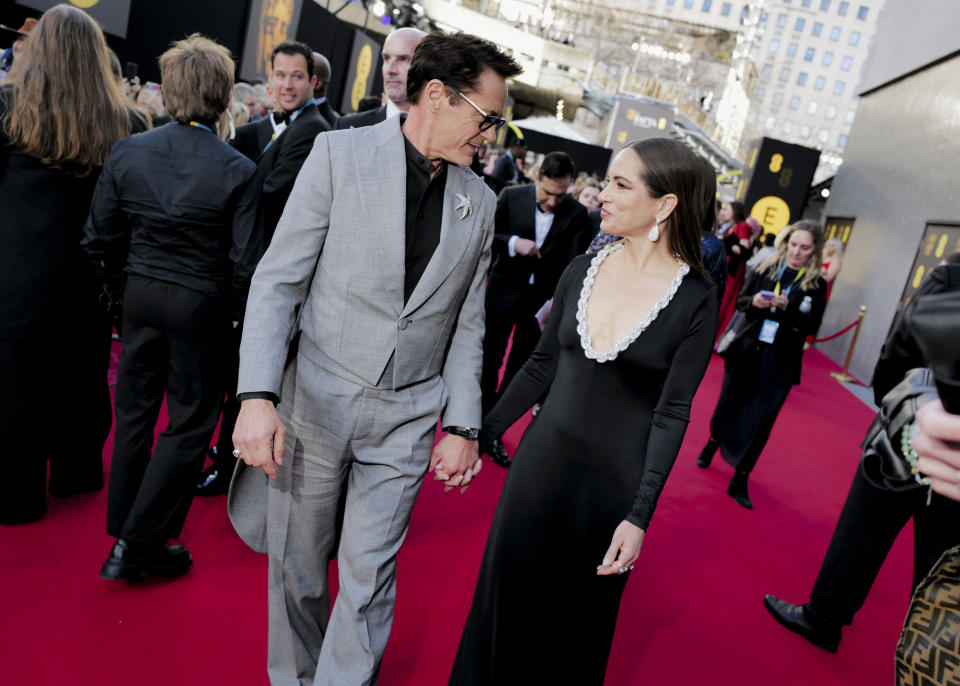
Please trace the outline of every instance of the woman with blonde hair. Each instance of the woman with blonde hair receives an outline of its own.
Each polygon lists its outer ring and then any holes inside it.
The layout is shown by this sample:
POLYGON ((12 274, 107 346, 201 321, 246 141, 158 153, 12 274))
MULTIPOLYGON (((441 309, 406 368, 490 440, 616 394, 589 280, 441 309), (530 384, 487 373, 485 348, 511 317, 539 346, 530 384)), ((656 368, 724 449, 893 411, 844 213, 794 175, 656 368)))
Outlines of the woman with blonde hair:
POLYGON ((0 226, 0 431, 4 437, 8 476, 0 482, 0 523, 26 522, 40 518, 46 509, 47 460, 50 464, 49 492, 57 497, 101 489, 103 482, 101 450, 112 422, 106 376, 109 359, 110 322, 98 305, 98 285, 93 268, 78 247, 98 174, 114 143, 131 133, 131 117, 119 85, 111 72, 106 43, 98 24, 82 11, 64 4, 46 11, 28 37, 9 84, 0 89, 0 214, 4 219, 0 226))
POLYGON ((802 220, 785 228, 776 243, 776 251, 754 271, 743 287, 736 302, 737 309, 746 315, 736 337, 725 350, 725 373, 721 393, 710 423, 710 436, 697 461, 698 466, 707 468, 719 447, 724 458, 736 470, 727 491, 743 508, 752 509, 752 502, 748 494, 747 481, 768 439, 778 414, 792 386, 800 383, 803 350, 806 336, 818 330, 826 304, 826 288, 821 261, 823 230, 817 222, 802 220))

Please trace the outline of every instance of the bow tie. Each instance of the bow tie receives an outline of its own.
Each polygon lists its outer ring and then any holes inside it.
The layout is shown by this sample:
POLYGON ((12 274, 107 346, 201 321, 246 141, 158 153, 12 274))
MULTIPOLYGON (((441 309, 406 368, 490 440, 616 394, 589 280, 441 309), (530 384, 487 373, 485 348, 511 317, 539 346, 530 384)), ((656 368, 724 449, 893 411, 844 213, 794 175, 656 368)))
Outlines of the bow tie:
POLYGON ((289 124, 291 118, 292 112, 278 111, 274 111, 272 115, 275 123, 278 124, 289 124))

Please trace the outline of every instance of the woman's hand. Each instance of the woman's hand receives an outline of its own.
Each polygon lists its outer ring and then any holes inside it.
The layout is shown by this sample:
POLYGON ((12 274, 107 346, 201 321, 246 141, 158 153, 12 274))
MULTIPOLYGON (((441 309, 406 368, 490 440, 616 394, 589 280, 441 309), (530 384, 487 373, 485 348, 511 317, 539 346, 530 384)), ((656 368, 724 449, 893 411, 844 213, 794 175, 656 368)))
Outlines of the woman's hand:
POLYGON ((759 292, 754 295, 752 302, 753 307, 761 309, 768 309, 774 305, 774 299, 769 298, 765 297, 759 292))
POLYGON ((919 457, 918 466, 921 474, 929 477, 934 491, 952 500, 960 500, 960 415, 953 415, 945 411, 941 402, 937 400, 926 404, 917 411, 916 418, 918 432, 913 441, 913 446, 919 457))
POLYGON ((603 563, 597 567, 597 575, 621 574, 621 569, 630 570, 639 555, 645 534, 644 530, 625 520, 620 523, 615 531, 609 548, 604 557, 603 563))

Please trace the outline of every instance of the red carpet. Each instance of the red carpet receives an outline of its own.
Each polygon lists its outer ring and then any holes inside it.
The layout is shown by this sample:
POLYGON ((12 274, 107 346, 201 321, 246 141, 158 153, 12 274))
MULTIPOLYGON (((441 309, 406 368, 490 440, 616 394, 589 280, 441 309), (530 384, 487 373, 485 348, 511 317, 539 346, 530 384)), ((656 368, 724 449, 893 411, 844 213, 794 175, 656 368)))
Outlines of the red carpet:
MULTIPOLYGON (((715 357, 696 401, 687 441, 671 476, 624 597, 607 677, 608 685, 764 684, 891 684, 893 652, 907 606, 911 569, 912 533, 899 539, 853 627, 846 631, 838 655, 827 655, 775 624, 761 605, 764 592, 798 602, 807 598, 854 471, 870 411, 827 375, 835 367, 816 352, 808 354, 803 385, 793 390, 750 484, 755 510, 746 512, 724 493, 732 470, 719 459, 705 472, 694 465, 720 385, 722 362, 715 357)), ((266 559, 249 551, 234 535, 225 515, 225 498, 196 499, 181 540, 192 550, 196 563, 184 579, 128 584, 100 580, 97 572, 112 542, 104 532, 106 493, 52 501, 46 518, 35 525, 0 528, 0 685, 266 685, 266 559)), ((467 494, 446 493, 434 482, 425 483, 399 563, 399 594, 396 617, 380 680, 383 686, 445 684, 472 595, 483 543, 506 472, 487 462, 480 478, 467 494)), ((543 574, 563 562, 563 550, 543 563, 543 574)), ((576 655, 531 655, 532 660, 576 660, 576 655)), ((51 424, 51 434, 37 440, 70 441, 51 424)), ((519 424, 505 437, 511 450, 520 436, 519 424)), ((577 590, 573 588, 558 603, 578 603, 577 590)))

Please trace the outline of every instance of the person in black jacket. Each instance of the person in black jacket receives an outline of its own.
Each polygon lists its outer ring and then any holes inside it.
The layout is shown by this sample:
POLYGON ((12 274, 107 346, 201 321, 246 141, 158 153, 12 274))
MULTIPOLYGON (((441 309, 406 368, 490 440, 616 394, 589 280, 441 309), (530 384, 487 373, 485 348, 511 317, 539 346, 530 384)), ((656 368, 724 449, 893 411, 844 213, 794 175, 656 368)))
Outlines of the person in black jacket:
POLYGON ((313 94, 314 99, 320 113, 331 126, 335 126, 338 120, 341 115, 332 108, 327 97, 327 87, 331 78, 332 70, 329 60, 319 52, 312 52, 312 60, 314 65, 314 69, 317 79, 313 94))
MULTIPOLYGON (((780 624, 828 652, 835 652, 839 644, 843 626, 849 626, 864 603, 886 557, 900 532, 912 518, 914 523, 914 567, 912 589, 919 584, 944 552, 960 543, 960 504, 935 492, 929 495, 926 489, 897 492, 879 490, 866 480, 858 463, 854 478, 808 602, 802 605, 795 605, 771 595, 764 597, 765 607, 780 624)), ((917 343, 901 318, 886 341, 875 369, 872 383, 876 405, 880 405, 885 395, 899 383, 909 370, 927 365, 917 343)), ((911 303, 924 296, 960 290, 960 265, 942 265, 932 271, 914 295, 911 303)))
POLYGON ((0 88, 0 368, 0 432, 5 438, 3 455, 6 477, 0 480, 0 524, 24 523, 41 518, 47 508, 47 491, 58 498, 103 488, 102 450, 112 421, 107 379, 112 327, 106 313, 98 305, 99 285, 93 267, 79 246, 96 181, 113 145, 143 121, 132 116, 119 85, 110 71, 106 42, 98 24, 79 8, 61 5, 46 11, 17 55, 17 67, 10 84, 0 88), (73 400, 67 410, 57 401, 67 395, 73 400))
POLYGON ((727 492, 741 505, 750 510, 753 506, 747 490, 747 480, 765 445, 781 408, 792 386, 800 383, 803 349, 806 336, 818 330, 826 304, 826 283, 822 276, 821 256, 824 239, 821 226, 812 220, 802 220, 785 228, 776 252, 753 273, 742 289, 736 303, 738 309, 745 313, 745 320, 737 336, 725 352, 725 374, 720 396, 710 423, 710 436, 697 461, 698 466, 707 468, 719 447, 725 460, 736 469, 727 492))
MULTIPOLYGON (((498 376, 512 330, 513 339, 505 373, 499 387, 505 388, 533 350, 541 334, 535 315, 552 296, 561 274, 573 258, 585 251, 590 241, 591 229, 586 209, 566 192, 574 175, 573 160, 564 152, 552 152, 544 157, 537 183, 506 188, 499 196, 495 219, 496 224, 493 245, 493 263, 485 297, 486 325, 484 340, 481 385, 484 413, 491 409, 497 400, 498 376)), ((500 466, 509 466, 509 456, 498 437, 482 447, 500 466)))
POLYGON ((226 366, 222 352, 229 329, 241 319, 252 274, 263 250, 255 165, 218 138, 213 127, 228 104, 235 66, 226 48, 196 34, 174 44, 160 59, 165 99, 175 122, 116 144, 97 184, 85 232, 84 247, 113 283, 121 270, 125 275, 122 349, 115 396, 116 424, 108 503, 107 532, 117 540, 100 573, 106 579, 132 579, 144 573, 173 576, 186 572, 193 560, 186 548, 167 544, 180 533, 223 401, 226 366), (165 394, 170 421, 151 454, 154 427, 165 394))

